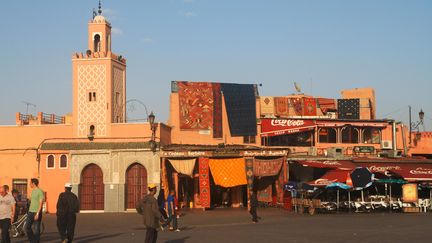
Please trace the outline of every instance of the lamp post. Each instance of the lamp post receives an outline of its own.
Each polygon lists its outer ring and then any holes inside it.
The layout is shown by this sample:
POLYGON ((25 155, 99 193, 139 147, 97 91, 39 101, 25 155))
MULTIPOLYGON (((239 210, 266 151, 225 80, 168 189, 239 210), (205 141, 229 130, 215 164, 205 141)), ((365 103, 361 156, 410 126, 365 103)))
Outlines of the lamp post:
POLYGON ((156 132, 157 126, 157 124, 155 124, 155 116, 153 112, 152 111, 148 117, 148 119, 150 126, 150 128, 152 132, 150 143, 151 151, 154 152, 156 151, 157 145, 155 139, 156 132))
MULTIPOLYGON (((417 133, 420 133, 419 125, 423 125, 424 117, 425 114, 421 108, 420 112, 418 113, 419 115, 419 121, 415 122, 412 122, 411 115, 411 106, 409 106, 409 121, 410 125, 409 140, 410 145, 412 142, 412 132, 413 130, 417 130, 417 133)), ((417 140, 417 135, 416 138, 417 140)))

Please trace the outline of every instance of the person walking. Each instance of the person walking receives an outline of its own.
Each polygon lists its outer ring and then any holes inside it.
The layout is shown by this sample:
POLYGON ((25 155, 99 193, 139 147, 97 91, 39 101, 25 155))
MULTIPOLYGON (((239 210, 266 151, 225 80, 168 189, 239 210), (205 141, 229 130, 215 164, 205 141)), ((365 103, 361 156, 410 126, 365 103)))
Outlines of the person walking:
MULTIPOLYGON (((159 194, 157 198, 158 206, 162 216, 163 220, 166 221, 168 217, 165 210, 165 196, 164 189, 160 189, 160 190, 159 194)), ((162 229, 163 231, 163 226, 162 229)))
POLYGON ((44 195, 43 191, 39 187, 39 180, 33 177, 31 180, 30 186, 32 189, 29 210, 27 214, 26 229, 27 236, 30 243, 40 243, 40 227, 42 219, 42 208, 44 199, 44 195), (32 227, 34 223, 34 227, 35 231, 33 231, 32 227))
POLYGON ((19 191, 17 189, 13 189, 12 191, 12 195, 15 201, 15 211, 14 215, 13 222, 16 222, 20 213, 21 209, 20 204, 19 204, 21 200, 21 198, 19 194, 19 191))
POLYGON ((146 227, 146 232, 145 243, 156 243, 157 239, 157 234, 158 234, 157 230, 160 226, 161 214, 155 196, 157 192, 157 186, 153 184, 148 185, 149 194, 142 199, 138 202, 136 208, 137 212, 143 216, 143 222, 146 227))
POLYGON ((0 219, 1 239, 1 243, 11 243, 10 239, 9 230, 11 225, 14 221, 15 209, 15 200, 12 195, 7 193, 5 189, 5 187, 0 187, 0 219))
POLYGON ((65 183, 65 192, 60 193, 57 203, 57 213, 56 211, 57 219, 57 225, 58 231, 60 235, 61 241, 63 243, 70 243, 73 241, 76 222, 76 215, 79 211, 79 201, 76 195, 72 191, 72 183, 65 183))
POLYGON ((257 211, 258 203, 258 199, 256 194, 257 193, 252 190, 251 189, 250 196, 250 209, 249 211, 252 217, 252 221, 253 223, 257 223, 258 221, 257 211))
POLYGON ((170 230, 172 231, 179 232, 180 230, 178 229, 177 212, 175 205, 175 194, 174 190, 171 190, 169 195, 167 199, 165 209, 168 216, 168 219, 164 226, 171 224, 170 230))

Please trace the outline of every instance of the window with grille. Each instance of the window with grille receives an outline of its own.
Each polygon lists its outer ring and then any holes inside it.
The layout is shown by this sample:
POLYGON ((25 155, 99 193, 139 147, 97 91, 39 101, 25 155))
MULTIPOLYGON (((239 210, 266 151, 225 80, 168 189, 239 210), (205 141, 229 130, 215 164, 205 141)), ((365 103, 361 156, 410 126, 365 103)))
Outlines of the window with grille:
POLYGON ((68 166, 68 160, 67 155, 61 155, 60 160, 60 168, 67 168, 68 166))
POLYGON ((55 168, 55 160, 54 155, 49 155, 47 158, 47 168, 50 169, 55 168))

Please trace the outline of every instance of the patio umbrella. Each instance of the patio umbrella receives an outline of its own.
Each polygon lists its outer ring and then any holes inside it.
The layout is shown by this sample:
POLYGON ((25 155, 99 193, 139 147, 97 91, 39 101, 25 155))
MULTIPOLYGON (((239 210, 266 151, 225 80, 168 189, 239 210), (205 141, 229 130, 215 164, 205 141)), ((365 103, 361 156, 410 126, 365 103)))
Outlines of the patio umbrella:
POLYGON ((347 190, 351 188, 349 185, 342 183, 338 182, 334 182, 326 186, 326 188, 337 188, 337 209, 339 209, 339 189, 342 189, 347 190))
MULTIPOLYGON (((389 190, 390 206, 392 203, 392 184, 405 184, 408 182, 402 179, 397 179, 387 178, 385 179, 380 179, 375 181, 378 183, 385 183, 386 185, 389 184, 389 190)), ((390 208, 391 210, 391 207, 390 208)))
POLYGON ((388 178, 390 179, 381 179, 374 181, 378 183, 394 184, 406 184, 407 182, 407 181, 400 179, 392 179, 388 178))
POLYGON ((352 171, 350 175, 352 180, 354 190, 361 190, 361 193, 362 201, 364 201, 364 198, 363 189, 368 187, 371 186, 374 178, 374 174, 373 173, 369 171, 369 169, 361 167, 358 167, 352 171))
POLYGON ((301 182, 297 184, 297 189, 301 190, 310 191, 314 191, 315 189, 316 188, 312 186, 307 183, 303 182, 301 182))
POLYGON ((284 185, 284 190, 289 190, 287 191, 295 190, 297 187, 297 183, 292 181, 289 181, 288 183, 284 185))

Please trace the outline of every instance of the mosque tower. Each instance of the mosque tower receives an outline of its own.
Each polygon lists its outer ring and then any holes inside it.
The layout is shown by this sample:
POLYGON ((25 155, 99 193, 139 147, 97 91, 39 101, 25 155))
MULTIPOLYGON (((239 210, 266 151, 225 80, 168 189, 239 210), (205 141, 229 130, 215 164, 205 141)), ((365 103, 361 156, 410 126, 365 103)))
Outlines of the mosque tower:
POLYGON ((125 123, 126 81, 126 59, 111 52, 111 25, 102 14, 101 2, 97 12, 93 11, 93 17, 88 24, 88 50, 84 53, 74 53, 72 58, 73 74, 73 124, 75 137, 105 137, 110 136, 111 123, 125 123))

